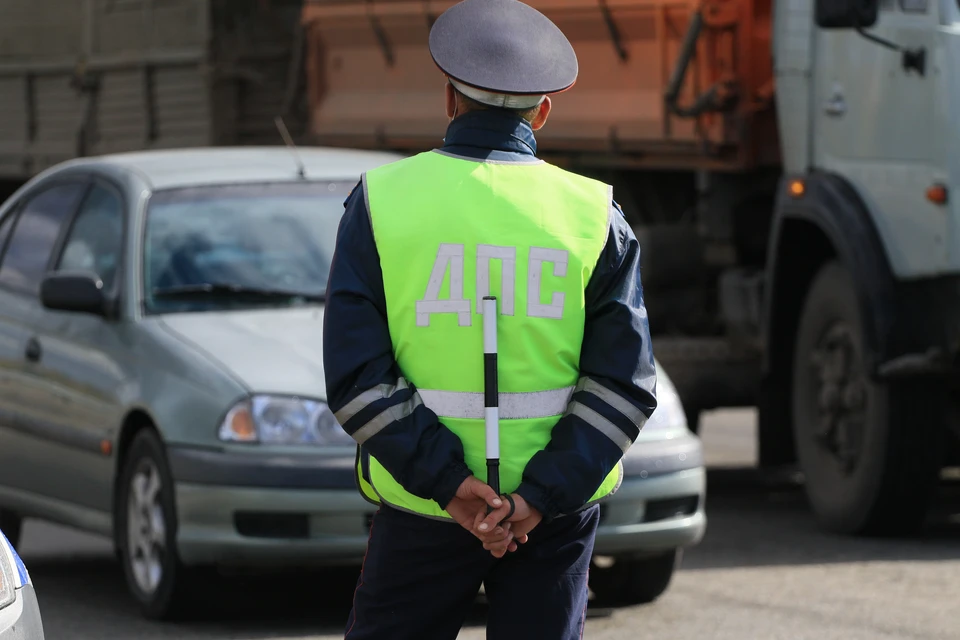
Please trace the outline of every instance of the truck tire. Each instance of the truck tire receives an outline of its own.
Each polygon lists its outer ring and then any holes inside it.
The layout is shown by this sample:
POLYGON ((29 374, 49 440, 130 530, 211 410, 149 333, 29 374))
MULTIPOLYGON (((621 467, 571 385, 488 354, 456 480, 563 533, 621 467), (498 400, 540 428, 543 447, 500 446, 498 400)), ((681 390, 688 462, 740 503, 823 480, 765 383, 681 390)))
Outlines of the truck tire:
POLYGON ((914 533, 922 526, 938 475, 941 428, 938 394, 915 383, 880 384, 870 379, 864 363, 863 320, 852 275, 839 263, 833 260, 823 266, 813 280, 801 313, 795 345, 793 369, 792 408, 795 442, 807 498, 821 526, 831 532, 856 535, 901 535, 914 533))
POLYGON ((676 549, 652 557, 634 558, 617 558, 613 566, 601 568, 595 565, 590 566, 589 585, 594 592, 597 605, 614 607, 639 605, 653 602, 665 592, 682 557, 682 549, 676 549))

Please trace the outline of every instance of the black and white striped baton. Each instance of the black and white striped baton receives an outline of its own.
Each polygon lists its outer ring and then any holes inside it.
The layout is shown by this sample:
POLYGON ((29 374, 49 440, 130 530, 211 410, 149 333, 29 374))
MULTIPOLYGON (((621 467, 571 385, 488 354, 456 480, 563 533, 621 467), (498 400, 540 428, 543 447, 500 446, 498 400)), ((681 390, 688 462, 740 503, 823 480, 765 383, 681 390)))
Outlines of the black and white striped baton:
MULTIPOLYGON (((499 472, 500 457, 499 444, 499 414, 497 321, 498 313, 496 296, 484 296, 483 302, 484 385, 485 449, 486 447, 487 483, 493 490, 510 504, 510 511, 504 520, 513 515, 515 508, 514 502, 511 496, 501 494, 499 472)), ((487 513, 494 509, 488 505, 487 513)))

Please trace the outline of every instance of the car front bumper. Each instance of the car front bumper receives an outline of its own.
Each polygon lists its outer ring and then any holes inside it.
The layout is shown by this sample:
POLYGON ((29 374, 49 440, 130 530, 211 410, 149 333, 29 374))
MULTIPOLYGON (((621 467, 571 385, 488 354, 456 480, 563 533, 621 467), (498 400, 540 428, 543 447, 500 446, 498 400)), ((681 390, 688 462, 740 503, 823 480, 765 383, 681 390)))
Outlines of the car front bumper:
POLYGON ((705 473, 702 468, 672 473, 659 477, 643 479, 625 479, 617 493, 601 504, 601 518, 596 537, 595 550, 596 555, 619 556, 640 556, 693 545, 702 540, 706 527, 704 500, 705 473))
MULTIPOLYGON (((362 499, 355 485, 353 459, 346 456, 306 458, 302 456, 257 455, 170 446, 169 455, 176 486, 179 555, 184 564, 250 567, 359 565, 366 550, 370 521, 377 507, 362 499)), ((642 443, 624 459, 625 476, 617 492, 601 503, 601 518, 594 549, 597 555, 638 556, 696 544, 705 533, 705 478, 700 441, 693 436, 642 443)))
POLYGON ((169 455, 176 486, 179 555, 184 564, 274 568, 310 565, 325 566, 358 564, 363 560, 369 533, 369 524, 376 507, 362 499, 355 485, 352 460, 344 456, 315 458, 307 462, 300 456, 266 456, 215 452, 189 448, 171 447, 169 455))
POLYGON ((13 603, 0 610, 0 640, 44 640, 44 634, 38 602, 33 586, 28 584, 17 590, 17 598, 13 603))
POLYGON ((624 460, 625 475, 618 491, 601 503, 601 515, 595 545, 595 554, 607 556, 642 556, 697 544, 703 537, 706 527, 705 503, 706 497, 706 475, 702 459, 702 447, 699 440, 691 434, 680 438, 648 443, 638 442, 636 452, 631 451, 624 460))

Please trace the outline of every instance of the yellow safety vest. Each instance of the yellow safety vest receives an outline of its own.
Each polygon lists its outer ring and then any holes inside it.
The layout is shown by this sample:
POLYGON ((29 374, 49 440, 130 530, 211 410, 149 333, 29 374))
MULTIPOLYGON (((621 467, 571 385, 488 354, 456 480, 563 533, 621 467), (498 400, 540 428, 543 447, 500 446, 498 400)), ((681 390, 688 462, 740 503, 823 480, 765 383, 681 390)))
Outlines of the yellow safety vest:
MULTIPOLYGON (((422 400, 463 443, 466 463, 476 477, 486 481, 483 385, 482 296, 498 296, 500 455, 501 492, 515 492, 528 461, 548 444, 553 426, 565 411, 580 376, 579 363, 585 317, 585 290, 607 238, 612 193, 609 186, 542 162, 508 163, 474 160, 432 150, 374 169, 363 176, 366 200, 382 268, 388 323, 395 358, 405 379, 400 384, 413 384, 422 400)), ((358 485, 366 498, 429 517, 450 518, 437 503, 408 493, 375 458, 357 455, 358 485)), ((623 469, 619 464, 598 487, 591 501, 602 499, 618 488, 623 469)))

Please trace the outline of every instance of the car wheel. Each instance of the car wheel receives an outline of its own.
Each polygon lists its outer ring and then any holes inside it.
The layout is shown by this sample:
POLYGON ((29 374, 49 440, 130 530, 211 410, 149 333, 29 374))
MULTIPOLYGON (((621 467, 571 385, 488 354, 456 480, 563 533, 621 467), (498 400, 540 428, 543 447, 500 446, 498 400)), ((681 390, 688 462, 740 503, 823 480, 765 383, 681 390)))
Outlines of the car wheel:
POLYGON ((864 332, 856 288, 851 274, 836 261, 824 265, 811 285, 800 317, 794 356, 792 410, 796 450, 805 481, 806 496, 821 526, 834 533, 884 535, 913 533, 923 522, 939 471, 941 399, 935 388, 912 383, 879 384, 870 379, 865 362, 864 332))
POLYGON ((123 464, 115 509, 116 543, 129 591, 139 603, 144 616, 151 619, 171 619, 186 614, 190 594, 188 570, 179 561, 176 546, 176 518, 174 486, 162 444, 156 433, 149 429, 143 429, 135 436, 123 464))
POLYGON ((663 594, 670 584, 672 577, 682 558, 682 549, 676 549, 652 557, 634 558, 617 558, 612 566, 598 566, 595 562, 590 565, 589 584, 596 597, 596 603, 602 606, 630 606, 651 603, 663 594))
POLYGON ((22 518, 16 513, 7 509, 0 509, 0 529, 15 549, 19 549, 20 540, 22 531, 22 518))

